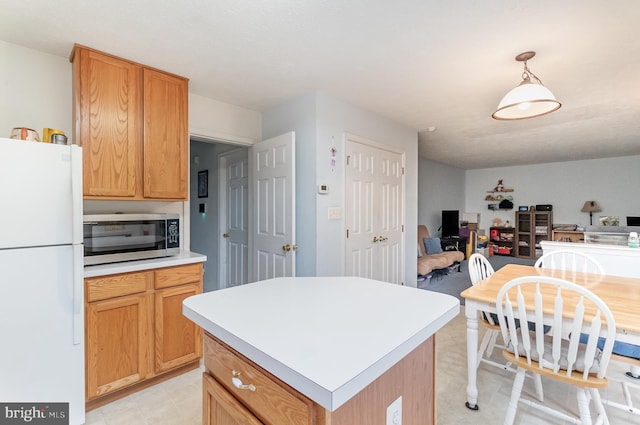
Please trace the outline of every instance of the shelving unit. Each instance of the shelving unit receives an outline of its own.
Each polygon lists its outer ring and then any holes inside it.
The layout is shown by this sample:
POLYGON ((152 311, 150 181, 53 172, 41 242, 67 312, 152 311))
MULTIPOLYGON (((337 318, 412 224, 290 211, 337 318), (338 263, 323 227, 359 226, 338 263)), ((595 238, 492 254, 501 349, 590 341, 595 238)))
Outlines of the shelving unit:
POLYGON ((489 202, 488 207, 489 210, 510 210, 513 208, 513 204, 510 208, 500 208, 499 206, 500 202, 504 200, 513 201, 513 197, 509 194, 508 196, 507 193, 511 193, 515 190, 510 188, 505 188, 502 182, 502 179, 499 179, 497 185, 492 190, 488 190, 485 199, 485 201, 489 202))
POLYGON ((580 231, 558 230, 552 230, 552 241, 571 242, 584 242, 584 232, 580 231))
POLYGON ((534 259, 542 255, 542 250, 539 242, 546 240, 552 240, 552 211, 517 211, 516 216, 515 255, 521 258, 525 258, 534 259))
POLYGON ((515 229, 512 227, 490 227, 490 241, 493 246, 493 255, 502 255, 509 256, 513 255, 514 239, 515 229))

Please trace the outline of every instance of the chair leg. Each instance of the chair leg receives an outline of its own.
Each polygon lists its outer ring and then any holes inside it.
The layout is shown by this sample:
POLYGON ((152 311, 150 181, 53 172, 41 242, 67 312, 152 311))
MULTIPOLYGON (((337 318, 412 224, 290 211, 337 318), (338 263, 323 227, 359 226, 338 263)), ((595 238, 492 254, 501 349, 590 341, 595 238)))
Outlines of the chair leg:
POLYGON ((577 390, 577 402, 579 410, 580 416, 581 425, 592 425, 591 415, 589 408, 589 397, 587 393, 587 389, 579 388, 577 390))
POLYGON ((542 384, 541 375, 534 373, 533 376, 535 384, 536 393, 540 402, 544 402, 544 396, 542 384))
POLYGON ((499 331, 495 330, 490 330, 490 336, 489 343, 487 349, 487 355, 489 358, 492 354, 496 344, 496 340, 499 335, 499 331))
POLYGON ((513 384, 511 398, 509 404, 504 422, 504 425, 513 425, 515 418, 520 397, 525 377, 525 369, 518 368, 513 384))
POLYGON ((596 421, 596 423, 601 423, 604 425, 609 425, 608 417, 601 398, 598 389, 593 388, 589 390, 592 400, 594 400, 595 406, 599 416, 596 421))

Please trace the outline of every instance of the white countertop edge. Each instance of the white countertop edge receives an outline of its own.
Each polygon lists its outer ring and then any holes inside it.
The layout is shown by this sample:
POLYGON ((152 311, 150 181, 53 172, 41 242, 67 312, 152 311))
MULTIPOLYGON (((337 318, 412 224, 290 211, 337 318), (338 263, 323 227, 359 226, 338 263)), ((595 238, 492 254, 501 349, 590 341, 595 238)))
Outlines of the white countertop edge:
POLYGON ((84 266, 84 278, 140 271, 159 268, 191 264, 200 262, 204 262, 208 259, 205 255, 190 251, 182 251, 179 255, 150 259, 114 263, 88 266, 84 266))
POLYGON ((226 344, 327 410, 333 412, 358 393, 425 341, 433 335, 447 323, 459 314, 460 304, 456 298, 447 295, 434 293, 435 297, 442 295, 455 301, 449 309, 442 313, 439 317, 360 374, 333 392, 321 386, 276 360, 190 309, 183 304, 183 314, 188 318, 226 344))
POLYGON ((618 253, 623 253, 626 255, 630 254, 633 255, 640 256, 640 248, 633 248, 623 245, 599 244, 594 243, 572 242, 550 241, 541 241, 540 243, 543 250, 545 247, 554 248, 571 249, 578 250, 583 249, 616 255, 618 253))

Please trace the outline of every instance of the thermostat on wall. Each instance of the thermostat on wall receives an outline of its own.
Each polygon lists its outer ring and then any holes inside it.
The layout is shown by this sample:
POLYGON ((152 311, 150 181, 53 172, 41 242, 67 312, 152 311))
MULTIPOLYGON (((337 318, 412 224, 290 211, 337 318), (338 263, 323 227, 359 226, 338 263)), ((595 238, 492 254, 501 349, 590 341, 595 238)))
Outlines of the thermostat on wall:
POLYGON ((329 193, 329 189, 328 185, 324 184, 319 184, 318 187, 318 193, 321 194, 327 194, 329 193))

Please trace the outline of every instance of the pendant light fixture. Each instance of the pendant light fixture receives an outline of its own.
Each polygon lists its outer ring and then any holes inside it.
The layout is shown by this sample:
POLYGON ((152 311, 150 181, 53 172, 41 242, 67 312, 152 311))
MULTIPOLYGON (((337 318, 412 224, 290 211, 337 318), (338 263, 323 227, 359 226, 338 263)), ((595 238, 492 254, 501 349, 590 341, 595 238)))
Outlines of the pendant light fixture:
POLYGON ((507 93, 499 104, 497 109, 492 115, 493 118, 499 120, 515 120, 535 117, 547 114, 560 108, 561 104, 556 99, 549 89, 544 86, 539 78, 531 72, 527 65, 527 61, 535 56, 535 51, 529 51, 517 55, 515 59, 520 62, 524 62, 524 70, 522 76, 523 81, 516 87, 507 93))

